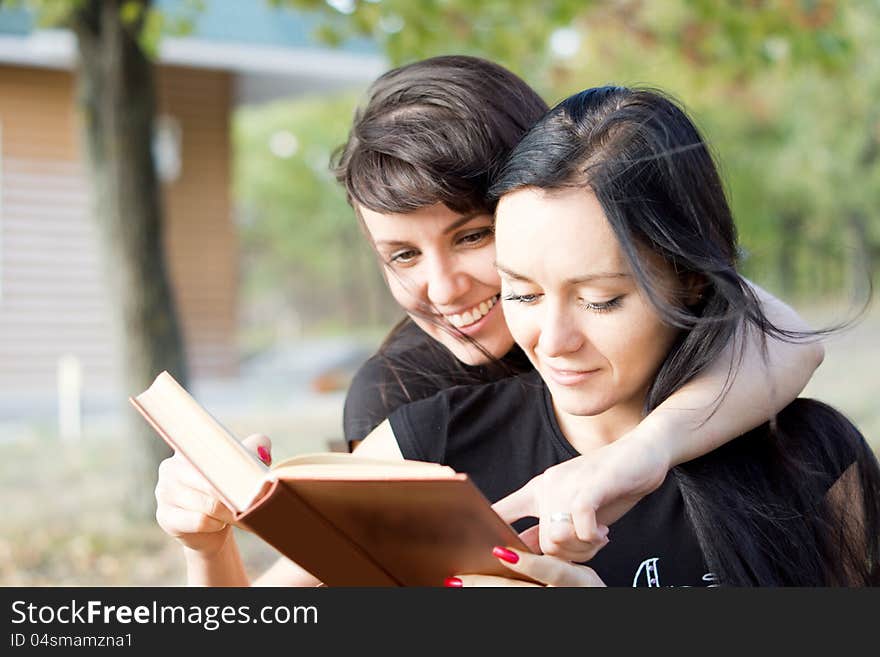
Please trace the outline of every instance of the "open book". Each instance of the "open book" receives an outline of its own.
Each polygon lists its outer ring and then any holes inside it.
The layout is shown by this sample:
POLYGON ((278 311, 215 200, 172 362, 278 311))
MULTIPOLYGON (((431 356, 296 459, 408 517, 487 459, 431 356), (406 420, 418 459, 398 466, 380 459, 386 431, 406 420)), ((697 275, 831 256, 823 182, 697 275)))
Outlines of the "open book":
POLYGON ((249 452, 179 385, 167 372, 161 373, 147 390, 129 400, 171 447, 183 454, 217 491, 228 507, 236 513, 236 523, 253 532, 329 586, 441 586, 445 578, 456 574, 473 573, 515 576, 492 557, 492 546, 499 545, 527 549, 512 528, 501 519, 467 476, 442 465, 412 461, 382 461, 341 453, 313 454, 284 460, 268 468, 249 452))

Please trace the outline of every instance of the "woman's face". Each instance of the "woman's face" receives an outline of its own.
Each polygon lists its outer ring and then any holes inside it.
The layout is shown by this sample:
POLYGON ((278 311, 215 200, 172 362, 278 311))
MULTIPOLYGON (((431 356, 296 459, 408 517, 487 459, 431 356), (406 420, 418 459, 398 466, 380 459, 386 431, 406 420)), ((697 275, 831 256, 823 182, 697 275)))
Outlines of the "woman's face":
MULTIPOLYGON (((663 323, 654 308, 640 291, 597 198, 587 189, 572 188, 549 192, 527 187, 503 197, 496 212, 497 265, 502 279, 502 300, 509 329, 550 388, 557 411, 577 416, 594 416, 613 408, 640 414, 648 388, 676 337, 677 329, 663 323)), ((675 280, 668 266, 660 265, 661 289, 675 289, 675 280)))
POLYGON ((507 328, 499 302, 500 281, 494 265, 495 258, 493 217, 487 214, 459 215, 440 203, 406 214, 386 214, 359 207, 359 211, 384 267, 384 274, 393 297, 426 333, 445 346, 462 362, 473 365, 486 362, 488 357, 473 345, 454 334, 455 329, 477 341, 492 356, 499 358, 508 352, 513 345, 513 340, 507 328))

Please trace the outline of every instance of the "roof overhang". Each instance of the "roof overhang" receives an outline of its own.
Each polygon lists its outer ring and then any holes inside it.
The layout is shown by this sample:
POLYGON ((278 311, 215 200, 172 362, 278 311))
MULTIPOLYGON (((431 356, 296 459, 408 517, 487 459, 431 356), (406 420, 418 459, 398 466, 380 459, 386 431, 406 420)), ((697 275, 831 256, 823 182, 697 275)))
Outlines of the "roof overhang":
MULTIPOLYGON (((363 84, 373 80, 389 67, 385 58, 374 54, 354 53, 324 48, 294 48, 244 43, 233 43, 186 37, 169 37, 162 38, 158 59, 161 64, 230 71, 244 76, 267 77, 289 77, 300 81, 313 79, 316 87, 363 84)), ((37 30, 27 35, 0 35, 0 64, 8 64, 72 70, 76 57, 75 36, 68 30, 48 30, 37 30)))

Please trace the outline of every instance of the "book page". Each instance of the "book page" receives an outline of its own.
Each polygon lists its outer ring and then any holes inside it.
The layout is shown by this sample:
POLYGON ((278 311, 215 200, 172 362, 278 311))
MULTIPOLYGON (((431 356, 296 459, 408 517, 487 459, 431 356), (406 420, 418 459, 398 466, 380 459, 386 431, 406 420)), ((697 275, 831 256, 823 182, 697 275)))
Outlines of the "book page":
POLYGON ((270 472, 273 477, 282 478, 319 478, 349 480, 453 478, 457 476, 452 468, 434 463, 405 460, 386 460, 362 457, 356 455, 343 453, 320 453, 302 455, 283 460, 272 467, 270 472))
POLYGON ((215 488, 230 508, 241 511, 247 508, 267 479, 268 468, 246 449, 237 439, 224 428, 167 372, 162 372, 146 391, 130 400, 173 449, 181 452, 192 464, 215 488))

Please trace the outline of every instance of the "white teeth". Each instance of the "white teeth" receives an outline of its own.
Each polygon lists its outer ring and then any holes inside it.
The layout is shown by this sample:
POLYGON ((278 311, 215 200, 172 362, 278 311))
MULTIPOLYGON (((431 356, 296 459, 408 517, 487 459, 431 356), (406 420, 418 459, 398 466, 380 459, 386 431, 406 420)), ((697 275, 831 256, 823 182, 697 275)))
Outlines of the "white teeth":
POLYGON ((454 326, 460 328, 473 324, 479 320, 488 313, 497 301, 499 294, 483 302, 462 314, 446 315, 447 320, 454 326))

